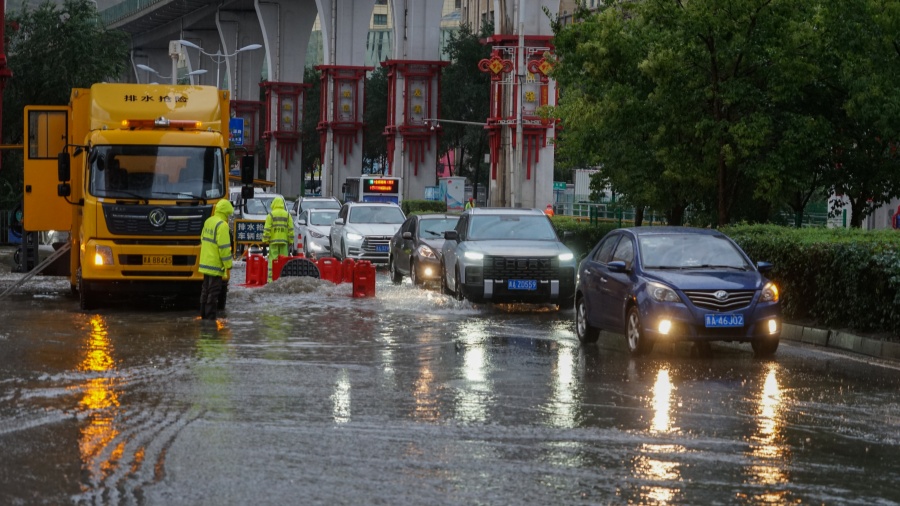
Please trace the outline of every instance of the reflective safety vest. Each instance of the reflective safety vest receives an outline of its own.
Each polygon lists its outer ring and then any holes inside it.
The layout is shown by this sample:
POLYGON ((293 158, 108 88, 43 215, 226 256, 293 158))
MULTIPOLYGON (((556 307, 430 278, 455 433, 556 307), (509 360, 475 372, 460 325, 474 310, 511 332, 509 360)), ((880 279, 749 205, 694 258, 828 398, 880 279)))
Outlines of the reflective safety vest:
POLYGON ((232 257, 230 236, 227 223, 220 217, 215 214, 205 221, 201 238, 201 247, 198 271, 202 274, 222 277, 225 275, 225 271, 232 268, 232 257))
POLYGON ((263 232, 263 241, 276 248, 283 246, 285 252, 292 243, 293 235, 293 228, 291 218, 289 213, 285 208, 283 198, 277 197, 273 199, 271 212, 267 216, 263 232))

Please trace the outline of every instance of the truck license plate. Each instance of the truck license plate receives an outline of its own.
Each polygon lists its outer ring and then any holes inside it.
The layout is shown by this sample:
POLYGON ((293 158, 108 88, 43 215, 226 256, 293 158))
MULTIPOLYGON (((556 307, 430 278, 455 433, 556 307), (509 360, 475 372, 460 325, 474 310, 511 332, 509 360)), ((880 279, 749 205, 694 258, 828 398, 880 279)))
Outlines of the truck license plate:
POLYGON ((143 255, 143 265, 172 265, 172 255, 143 255))
POLYGON ((722 327, 744 327, 744 315, 740 314, 707 314, 705 317, 705 325, 707 328, 722 327))
POLYGON ((510 279, 508 282, 508 290, 522 290, 533 291, 537 289, 537 284, 536 280, 527 280, 510 279))

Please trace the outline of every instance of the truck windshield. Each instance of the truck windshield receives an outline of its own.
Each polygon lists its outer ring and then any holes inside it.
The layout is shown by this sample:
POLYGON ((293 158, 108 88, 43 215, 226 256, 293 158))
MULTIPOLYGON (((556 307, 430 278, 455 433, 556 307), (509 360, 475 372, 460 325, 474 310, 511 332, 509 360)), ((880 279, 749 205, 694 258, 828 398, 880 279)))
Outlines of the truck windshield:
POLYGON ((212 147, 124 145, 109 146, 97 145, 92 148, 90 155, 89 193, 98 197, 116 197, 146 199, 211 199, 224 197, 226 186, 221 149, 212 147))

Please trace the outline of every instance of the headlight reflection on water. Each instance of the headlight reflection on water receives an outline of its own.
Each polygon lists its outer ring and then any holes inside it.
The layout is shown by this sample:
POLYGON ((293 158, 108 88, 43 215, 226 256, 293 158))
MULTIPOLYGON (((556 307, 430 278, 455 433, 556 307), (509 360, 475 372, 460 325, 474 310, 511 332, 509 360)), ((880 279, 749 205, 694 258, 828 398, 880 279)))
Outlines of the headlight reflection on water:
MULTIPOLYGON (((637 478, 658 482, 658 484, 642 486, 640 496, 643 501, 656 504, 664 504, 675 502, 681 489, 681 478, 680 464, 671 460, 664 460, 669 456, 685 453, 687 449, 681 445, 669 444, 654 444, 649 443, 641 445, 640 454, 633 461, 634 474, 637 478)), ((671 381, 669 370, 661 367, 657 372, 650 402, 653 412, 653 416, 650 427, 650 433, 663 434, 674 432, 672 413, 673 396, 675 388, 671 381)))
MULTIPOLYGON (((757 428, 755 432, 750 438, 750 448, 748 453, 752 461, 748 474, 750 482, 763 485, 780 485, 788 482, 788 474, 784 468, 788 451, 781 434, 782 416, 784 409, 784 399, 777 377, 777 368, 776 364, 770 364, 765 379, 759 398, 756 412, 757 428)), ((779 503, 786 499, 784 491, 767 491, 756 496, 761 502, 774 503, 779 503)))

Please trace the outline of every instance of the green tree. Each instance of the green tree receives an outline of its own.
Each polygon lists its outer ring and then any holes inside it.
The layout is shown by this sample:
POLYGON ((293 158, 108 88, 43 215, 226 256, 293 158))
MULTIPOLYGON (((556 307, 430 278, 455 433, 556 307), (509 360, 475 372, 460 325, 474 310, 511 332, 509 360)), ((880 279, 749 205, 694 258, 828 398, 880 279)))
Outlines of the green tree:
MULTIPOLYGON (((442 70, 441 85, 441 119, 483 124, 489 116, 490 100, 490 76, 478 69, 479 60, 490 57, 491 48, 484 45, 469 25, 464 25, 456 32, 451 34, 446 46, 446 51, 450 64, 442 70)), ((466 177, 476 185, 487 186, 489 179, 489 172, 483 160, 488 151, 487 132, 480 125, 452 123, 441 123, 442 133, 439 153, 443 154, 451 150, 456 153, 453 175, 466 177)), ((485 37, 493 31, 493 26, 485 24, 481 36, 485 37)))
MULTIPOLYGON (((320 119, 321 81, 321 73, 311 66, 307 66, 304 71, 304 83, 312 85, 305 91, 302 123, 301 140, 302 158, 301 165, 304 172, 304 181, 310 180, 313 176, 315 171, 321 164, 322 148, 320 142, 320 133, 317 129, 320 119)), ((301 192, 305 193, 306 189, 302 188, 301 192)))
MULTIPOLYGON (((129 39, 127 34, 121 31, 106 30, 100 21, 95 2, 88 0, 66 0, 61 4, 47 1, 32 9, 23 3, 21 9, 7 12, 6 29, 6 49, 9 66, 13 74, 4 91, 2 136, 5 143, 21 145, 23 133, 23 108, 29 104, 60 105, 68 103, 72 88, 88 87, 97 82, 116 80, 125 71, 129 53, 129 39)), ((0 180, 0 191, 5 205, 20 200, 22 192, 22 161, 20 152, 4 157, 0 180)))
POLYGON ((387 151, 388 147, 385 141, 384 133, 386 128, 388 115, 388 69, 384 67, 377 67, 367 78, 365 84, 365 94, 366 108, 364 114, 365 129, 363 139, 363 173, 373 173, 376 169, 382 172, 386 170, 387 162, 387 151))

